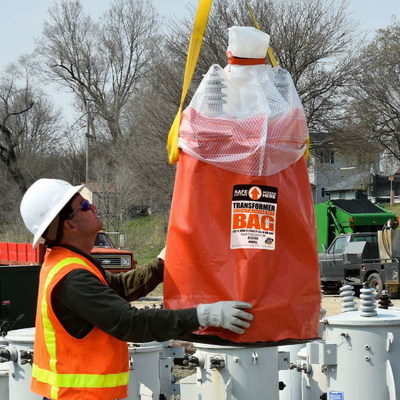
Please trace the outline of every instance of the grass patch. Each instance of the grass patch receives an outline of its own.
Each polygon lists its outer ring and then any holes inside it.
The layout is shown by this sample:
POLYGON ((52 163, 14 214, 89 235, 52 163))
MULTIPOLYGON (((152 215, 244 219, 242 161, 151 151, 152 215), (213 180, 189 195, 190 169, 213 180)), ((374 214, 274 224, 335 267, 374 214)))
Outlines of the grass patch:
POLYGON ((16 223, 11 225, 11 224, 0 223, 0 242, 10 242, 25 243, 29 243, 33 241, 33 237, 27 229, 21 224, 16 223))
POLYGON ((126 233, 126 248, 133 252, 139 265, 147 262, 156 257, 165 245, 167 231, 168 217, 163 214, 155 214, 148 216, 141 216, 129 221, 124 222, 121 227, 121 232, 126 233))
POLYGON ((392 206, 391 207, 389 203, 384 203, 379 205, 390 211, 396 214, 397 218, 398 217, 400 216, 400 204, 395 204, 392 206))
MULTIPOLYGON (((125 233, 127 237, 126 248, 132 251, 139 266, 150 261, 156 257, 165 245, 168 222, 168 216, 163 214, 154 214, 149 216, 142 216, 126 222, 121 226, 121 231, 125 233)), ((159 297, 163 295, 163 285, 162 283, 150 293, 146 296, 153 297, 159 297)))

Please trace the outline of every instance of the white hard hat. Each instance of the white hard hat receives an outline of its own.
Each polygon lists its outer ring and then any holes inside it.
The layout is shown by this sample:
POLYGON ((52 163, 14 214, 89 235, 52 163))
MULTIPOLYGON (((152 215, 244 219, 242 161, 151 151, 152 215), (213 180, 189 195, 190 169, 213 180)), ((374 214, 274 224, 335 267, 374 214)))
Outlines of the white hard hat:
POLYGON ((270 36, 267 34, 253 27, 248 27, 234 26, 227 29, 229 33, 228 44, 228 50, 234 57, 249 58, 265 58, 269 43, 270 36))
POLYGON ((68 202, 76 193, 80 192, 85 185, 74 186, 65 181, 56 179, 49 179, 43 178, 32 184, 23 197, 20 206, 20 211, 24 222, 28 230, 34 235, 33 244, 33 248, 36 247, 42 235, 46 230, 54 219, 68 202))

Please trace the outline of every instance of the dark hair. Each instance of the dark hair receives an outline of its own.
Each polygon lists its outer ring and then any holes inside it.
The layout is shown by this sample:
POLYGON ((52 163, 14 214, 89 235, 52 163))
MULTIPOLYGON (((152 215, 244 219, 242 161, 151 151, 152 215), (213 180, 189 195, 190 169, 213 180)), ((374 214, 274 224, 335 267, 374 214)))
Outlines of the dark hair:
POLYGON ((54 246, 59 243, 62 239, 64 222, 68 219, 69 216, 73 211, 71 204, 74 199, 78 194, 79 193, 76 193, 61 210, 57 216, 58 216, 58 222, 57 229, 56 238, 53 240, 46 238, 46 236, 48 232, 50 225, 43 234, 42 237, 45 238, 45 246, 50 248, 54 246))

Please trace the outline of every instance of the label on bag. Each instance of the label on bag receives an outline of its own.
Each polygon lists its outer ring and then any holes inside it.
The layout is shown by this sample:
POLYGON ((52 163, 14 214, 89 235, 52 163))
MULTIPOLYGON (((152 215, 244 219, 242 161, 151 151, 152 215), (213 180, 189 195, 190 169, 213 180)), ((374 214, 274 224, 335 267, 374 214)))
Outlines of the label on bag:
POLYGON ((338 391, 331 392, 330 390, 328 400, 344 400, 344 393, 342 392, 336 392, 338 391))
POLYGON ((231 224, 231 232, 230 249, 249 248, 275 250, 276 216, 277 210, 278 190, 276 187, 272 187, 260 185, 234 185, 233 190, 231 224))

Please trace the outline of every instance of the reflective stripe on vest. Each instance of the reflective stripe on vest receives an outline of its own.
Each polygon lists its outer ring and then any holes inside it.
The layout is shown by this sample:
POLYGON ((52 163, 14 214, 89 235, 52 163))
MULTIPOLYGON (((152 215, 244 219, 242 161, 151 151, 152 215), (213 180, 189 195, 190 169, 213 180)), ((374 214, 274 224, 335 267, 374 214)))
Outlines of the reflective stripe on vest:
POLYGON ((32 376, 33 376, 42 382, 58 388, 61 387, 90 388, 96 388, 113 387, 127 385, 129 380, 129 372, 125 372, 116 374, 101 375, 91 374, 60 374, 41 368, 36 365, 33 365, 32 370, 32 376))
POLYGON ((81 259, 76 257, 70 257, 64 259, 56 264, 49 273, 44 284, 41 307, 42 320, 44 332, 44 340, 50 358, 49 362, 50 370, 44 369, 34 364, 32 370, 32 377, 44 383, 51 385, 51 398, 58 400, 59 387, 93 388, 112 387, 127 385, 129 378, 129 372, 125 372, 114 374, 97 375, 95 374, 59 374, 57 371, 56 334, 48 314, 49 307, 47 301, 47 294, 48 288, 54 277, 61 269, 72 264, 78 264, 90 269, 93 269, 81 259))

